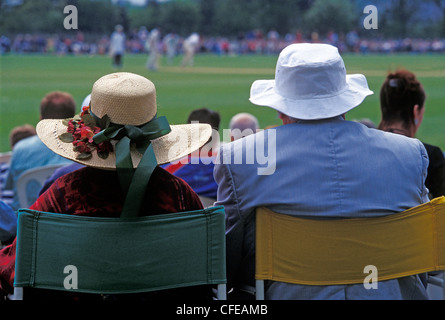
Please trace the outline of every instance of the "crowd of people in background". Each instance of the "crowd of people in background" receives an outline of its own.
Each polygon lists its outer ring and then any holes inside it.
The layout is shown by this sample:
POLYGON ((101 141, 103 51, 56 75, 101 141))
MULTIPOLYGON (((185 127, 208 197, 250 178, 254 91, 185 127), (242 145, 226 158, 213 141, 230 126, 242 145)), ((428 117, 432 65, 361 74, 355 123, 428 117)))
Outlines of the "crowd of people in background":
MULTIPOLYGON (((197 52, 220 55, 269 54, 276 55, 289 44, 306 42, 331 44, 337 47, 340 52, 375 53, 391 53, 398 52, 421 53, 439 53, 445 51, 445 39, 413 39, 409 38, 399 39, 370 39, 361 38, 355 30, 342 34, 332 31, 325 35, 314 32, 310 34, 304 34, 300 32, 280 34, 273 29, 266 33, 256 30, 245 33, 241 33, 233 37, 222 37, 201 35, 197 52)), ((53 54, 77 54, 102 55, 110 53, 112 39, 110 34, 99 36, 84 35, 81 31, 74 34, 64 35, 20 34, 12 36, 0 35, 0 54, 8 53, 23 54, 30 53, 53 54)), ((134 30, 124 30, 126 37, 126 53, 137 54, 147 54, 150 50, 146 45, 152 41, 151 35, 153 31, 157 30, 156 49, 151 44, 151 51, 155 50, 170 57, 184 53, 184 43, 189 35, 181 35, 174 33, 163 33, 162 29, 156 28, 149 30, 145 27, 134 30)))

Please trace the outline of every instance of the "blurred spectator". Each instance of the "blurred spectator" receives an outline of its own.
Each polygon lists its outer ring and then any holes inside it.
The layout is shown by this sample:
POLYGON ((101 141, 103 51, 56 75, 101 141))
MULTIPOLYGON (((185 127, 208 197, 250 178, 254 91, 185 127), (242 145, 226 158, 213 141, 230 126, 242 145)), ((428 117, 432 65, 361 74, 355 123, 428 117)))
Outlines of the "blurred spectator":
POLYGON ((1 36, 0 37, 0 54, 7 53, 9 53, 11 50, 11 42, 9 38, 4 35, 3 35, 1 36))
POLYGON ((194 56, 198 47, 200 39, 200 37, 197 33, 193 33, 186 39, 185 39, 183 44, 184 56, 182 62, 182 66, 184 67, 189 66, 193 66, 194 64, 194 56))
MULTIPOLYGON (((403 135, 414 138, 422 122, 425 110, 425 106, 426 94, 422 85, 417 79, 414 73, 404 69, 400 69, 393 73, 388 74, 381 88, 380 95, 380 105, 382 114, 382 118, 378 128, 385 131, 403 135)), ((429 158, 428 174, 425 183, 430 192, 430 198, 433 198, 445 195, 445 158, 442 151, 439 147, 423 143, 427 151, 429 158)))
POLYGON ((178 177, 179 177, 186 181, 199 196, 214 199, 216 200, 217 186, 213 176, 213 172, 215 155, 213 151, 220 143, 215 139, 220 136, 214 133, 218 133, 220 124, 220 116, 218 112, 205 108, 197 109, 191 112, 187 120, 187 123, 206 123, 211 125, 213 129, 212 137, 205 146, 204 146, 197 152, 191 154, 187 159, 183 159, 177 163, 172 163, 164 166, 164 169, 178 177))
POLYGON ((166 51, 167 61, 168 64, 173 64, 173 60, 176 56, 177 52, 177 49, 179 38, 178 34, 170 33, 164 37, 163 42, 166 51))
POLYGON ((229 125, 231 136, 232 141, 242 138, 248 135, 256 133, 259 128, 259 123, 256 117, 249 113, 239 113, 231 118, 229 125))
POLYGON ((14 147, 20 140, 36 135, 36 131, 34 126, 28 124, 24 124, 26 125, 16 127, 11 130, 10 137, 10 143, 11 151, 14 147))
POLYGON ((160 57, 161 59, 161 53, 159 48, 161 35, 159 30, 158 28, 154 28, 150 33, 148 36, 146 47, 147 51, 149 52, 149 56, 147 60, 146 67, 148 70, 153 71, 157 71, 159 67, 160 57))
MULTIPOLYGON (((7 178, 9 172, 10 162, 6 162, 0 163, 0 200, 3 200, 4 203, 12 207, 13 195, 13 190, 5 190, 5 186, 7 178)), ((10 146, 12 151, 14 147, 20 140, 36 135, 36 131, 34 127, 28 124, 16 127, 11 130, 10 135, 10 146)))
POLYGON ((118 24, 115 28, 115 30, 112 34, 110 40, 110 54, 112 58, 112 63, 113 67, 118 68, 122 68, 123 64, 123 57, 125 53, 126 47, 125 43, 126 41, 126 37, 122 26, 118 24))
MULTIPOLYGON (((84 166, 80 164, 75 162, 74 163, 64 166, 55 170, 53 174, 45 181, 39 193, 39 196, 48 189, 51 185, 56 180, 60 177, 66 174, 81 168, 84 166)), ((90 105, 91 97, 91 93, 84 98, 84 99, 81 106, 81 111, 83 111, 85 107, 91 106, 90 105)))
MULTIPOLYGON (((45 146, 38 137, 37 135, 33 135, 18 142, 13 149, 9 172, 6 183, 5 189, 12 190, 13 194, 13 199, 12 208, 16 211, 19 207, 19 202, 16 192, 18 179, 22 173, 29 169, 52 164, 69 164, 73 162, 58 155, 45 146)), ((56 91, 48 94, 42 99, 40 106, 40 119, 64 119, 74 117, 76 110, 76 106, 73 97, 68 93, 56 91)), ((40 190, 36 190, 36 196, 40 190)))

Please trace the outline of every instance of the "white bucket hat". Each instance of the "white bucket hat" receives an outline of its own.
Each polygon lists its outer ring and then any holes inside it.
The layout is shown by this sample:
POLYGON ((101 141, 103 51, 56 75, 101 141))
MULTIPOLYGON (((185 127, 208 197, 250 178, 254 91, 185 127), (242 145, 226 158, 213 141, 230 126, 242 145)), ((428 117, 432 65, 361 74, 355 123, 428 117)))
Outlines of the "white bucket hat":
POLYGON ((256 105, 270 107, 288 116, 303 120, 313 120, 330 118, 344 114, 362 103, 366 96, 374 93, 369 89, 365 76, 360 74, 347 75, 344 63, 336 47, 325 44, 313 44, 306 43, 289 45, 281 52, 277 63, 275 80, 257 80, 251 86, 250 101, 256 105))

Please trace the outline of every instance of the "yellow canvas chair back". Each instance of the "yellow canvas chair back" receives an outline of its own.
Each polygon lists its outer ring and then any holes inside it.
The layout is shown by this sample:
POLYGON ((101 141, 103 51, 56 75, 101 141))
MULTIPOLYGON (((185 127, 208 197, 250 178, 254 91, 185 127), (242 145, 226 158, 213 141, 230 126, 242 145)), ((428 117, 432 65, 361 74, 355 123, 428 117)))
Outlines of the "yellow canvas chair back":
POLYGON ((429 202, 397 214, 374 218, 333 219, 325 220, 300 218, 275 213, 265 208, 258 208, 256 218, 256 263, 257 299, 264 299, 264 280, 269 280, 306 285, 331 285, 363 283, 368 273, 365 269, 368 265, 377 270, 378 281, 387 280, 421 273, 445 270, 445 197, 440 197, 429 202))

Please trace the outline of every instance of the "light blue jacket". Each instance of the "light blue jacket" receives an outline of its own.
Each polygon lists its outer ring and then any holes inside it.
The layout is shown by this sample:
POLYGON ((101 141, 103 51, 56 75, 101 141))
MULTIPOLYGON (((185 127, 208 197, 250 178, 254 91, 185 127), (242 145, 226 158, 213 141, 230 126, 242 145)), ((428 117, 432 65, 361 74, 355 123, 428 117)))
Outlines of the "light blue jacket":
MULTIPOLYGON (((226 212, 227 268, 229 281, 243 282, 253 286, 254 276, 255 208, 264 206, 279 213, 307 217, 372 217, 396 213, 428 201, 428 191, 424 185, 429 160, 426 151, 419 140, 368 128, 361 124, 337 118, 317 121, 303 121, 264 131, 222 146, 219 162, 215 167, 214 176, 219 186, 217 205, 224 205, 226 212)), ((380 282, 377 290, 366 290, 363 285, 311 287, 272 282, 266 284, 266 298, 275 299, 365 299, 369 298, 384 299, 420 299, 426 297, 426 291, 418 276, 380 282)))
MULTIPOLYGON (((73 162, 56 154, 41 141, 37 135, 35 135, 19 141, 14 147, 11 160, 8 177, 7 178, 5 189, 9 190, 13 190, 14 197, 13 200, 12 207, 15 211, 19 209, 19 204, 17 192, 17 181, 21 174, 27 170, 38 167, 55 164, 72 164, 73 162)), ((38 190, 35 190, 35 194, 38 195, 41 186, 38 186, 38 190)))

